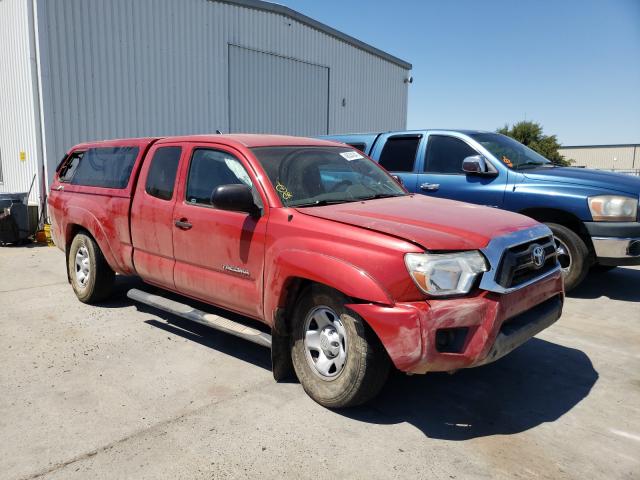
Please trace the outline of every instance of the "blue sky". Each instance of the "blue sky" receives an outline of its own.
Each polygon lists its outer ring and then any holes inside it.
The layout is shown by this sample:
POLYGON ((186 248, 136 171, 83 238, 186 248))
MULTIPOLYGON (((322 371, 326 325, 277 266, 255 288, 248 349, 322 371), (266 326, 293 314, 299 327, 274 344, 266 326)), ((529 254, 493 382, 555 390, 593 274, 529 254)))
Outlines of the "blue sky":
POLYGON ((407 0, 403 1, 329 0, 277 0, 289 7, 412 63, 414 83, 410 86, 408 128, 476 128, 493 130, 505 124, 525 119, 539 121, 547 133, 556 134, 563 145, 640 143, 640 0, 534 0, 527 1, 481 0, 407 0))

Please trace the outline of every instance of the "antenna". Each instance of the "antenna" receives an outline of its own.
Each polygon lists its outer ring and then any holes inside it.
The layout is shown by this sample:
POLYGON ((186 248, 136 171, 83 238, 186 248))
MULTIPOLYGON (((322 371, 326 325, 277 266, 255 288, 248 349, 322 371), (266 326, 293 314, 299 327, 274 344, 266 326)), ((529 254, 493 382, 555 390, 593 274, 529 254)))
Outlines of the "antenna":
POLYGON ((216 129, 215 133, 218 134, 222 134, 222 131, 218 129, 216 129))

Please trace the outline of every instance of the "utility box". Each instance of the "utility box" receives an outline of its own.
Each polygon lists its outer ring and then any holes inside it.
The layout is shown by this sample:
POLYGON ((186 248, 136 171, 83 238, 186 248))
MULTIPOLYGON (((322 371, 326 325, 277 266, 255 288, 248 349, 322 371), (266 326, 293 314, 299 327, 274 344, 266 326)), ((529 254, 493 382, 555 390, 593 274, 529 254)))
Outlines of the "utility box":
POLYGON ((38 226, 38 205, 27 205, 28 193, 0 193, 0 245, 14 244, 24 241, 35 234, 38 226))

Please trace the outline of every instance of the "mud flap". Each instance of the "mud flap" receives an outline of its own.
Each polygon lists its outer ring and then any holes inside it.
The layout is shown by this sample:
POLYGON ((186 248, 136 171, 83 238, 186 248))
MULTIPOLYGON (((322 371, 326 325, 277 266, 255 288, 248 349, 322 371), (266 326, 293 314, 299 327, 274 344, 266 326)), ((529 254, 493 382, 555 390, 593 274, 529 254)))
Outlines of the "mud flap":
POLYGON ((272 373, 275 380, 279 382, 294 378, 294 372, 291 357, 291 351, 290 338, 282 310, 276 311, 274 327, 272 331, 271 358, 272 362, 272 373))

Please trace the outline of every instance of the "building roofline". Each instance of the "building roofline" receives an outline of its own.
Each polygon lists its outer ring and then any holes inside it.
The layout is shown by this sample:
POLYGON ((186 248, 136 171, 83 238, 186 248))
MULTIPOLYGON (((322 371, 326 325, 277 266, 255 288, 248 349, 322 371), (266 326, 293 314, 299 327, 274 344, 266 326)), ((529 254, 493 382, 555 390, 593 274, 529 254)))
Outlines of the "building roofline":
POLYGON ((592 145, 587 145, 567 146, 562 146, 558 149, 571 149, 604 148, 609 148, 632 147, 640 147, 640 143, 634 143, 630 144, 614 144, 592 145))
POLYGON ((407 70, 412 70, 412 64, 346 34, 283 5, 273 3, 261 0, 207 0, 210 1, 218 1, 243 7, 266 11, 282 15, 293 19, 299 22, 329 35, 350 44, 355 47, 365 51, 397 65, 407 70))

